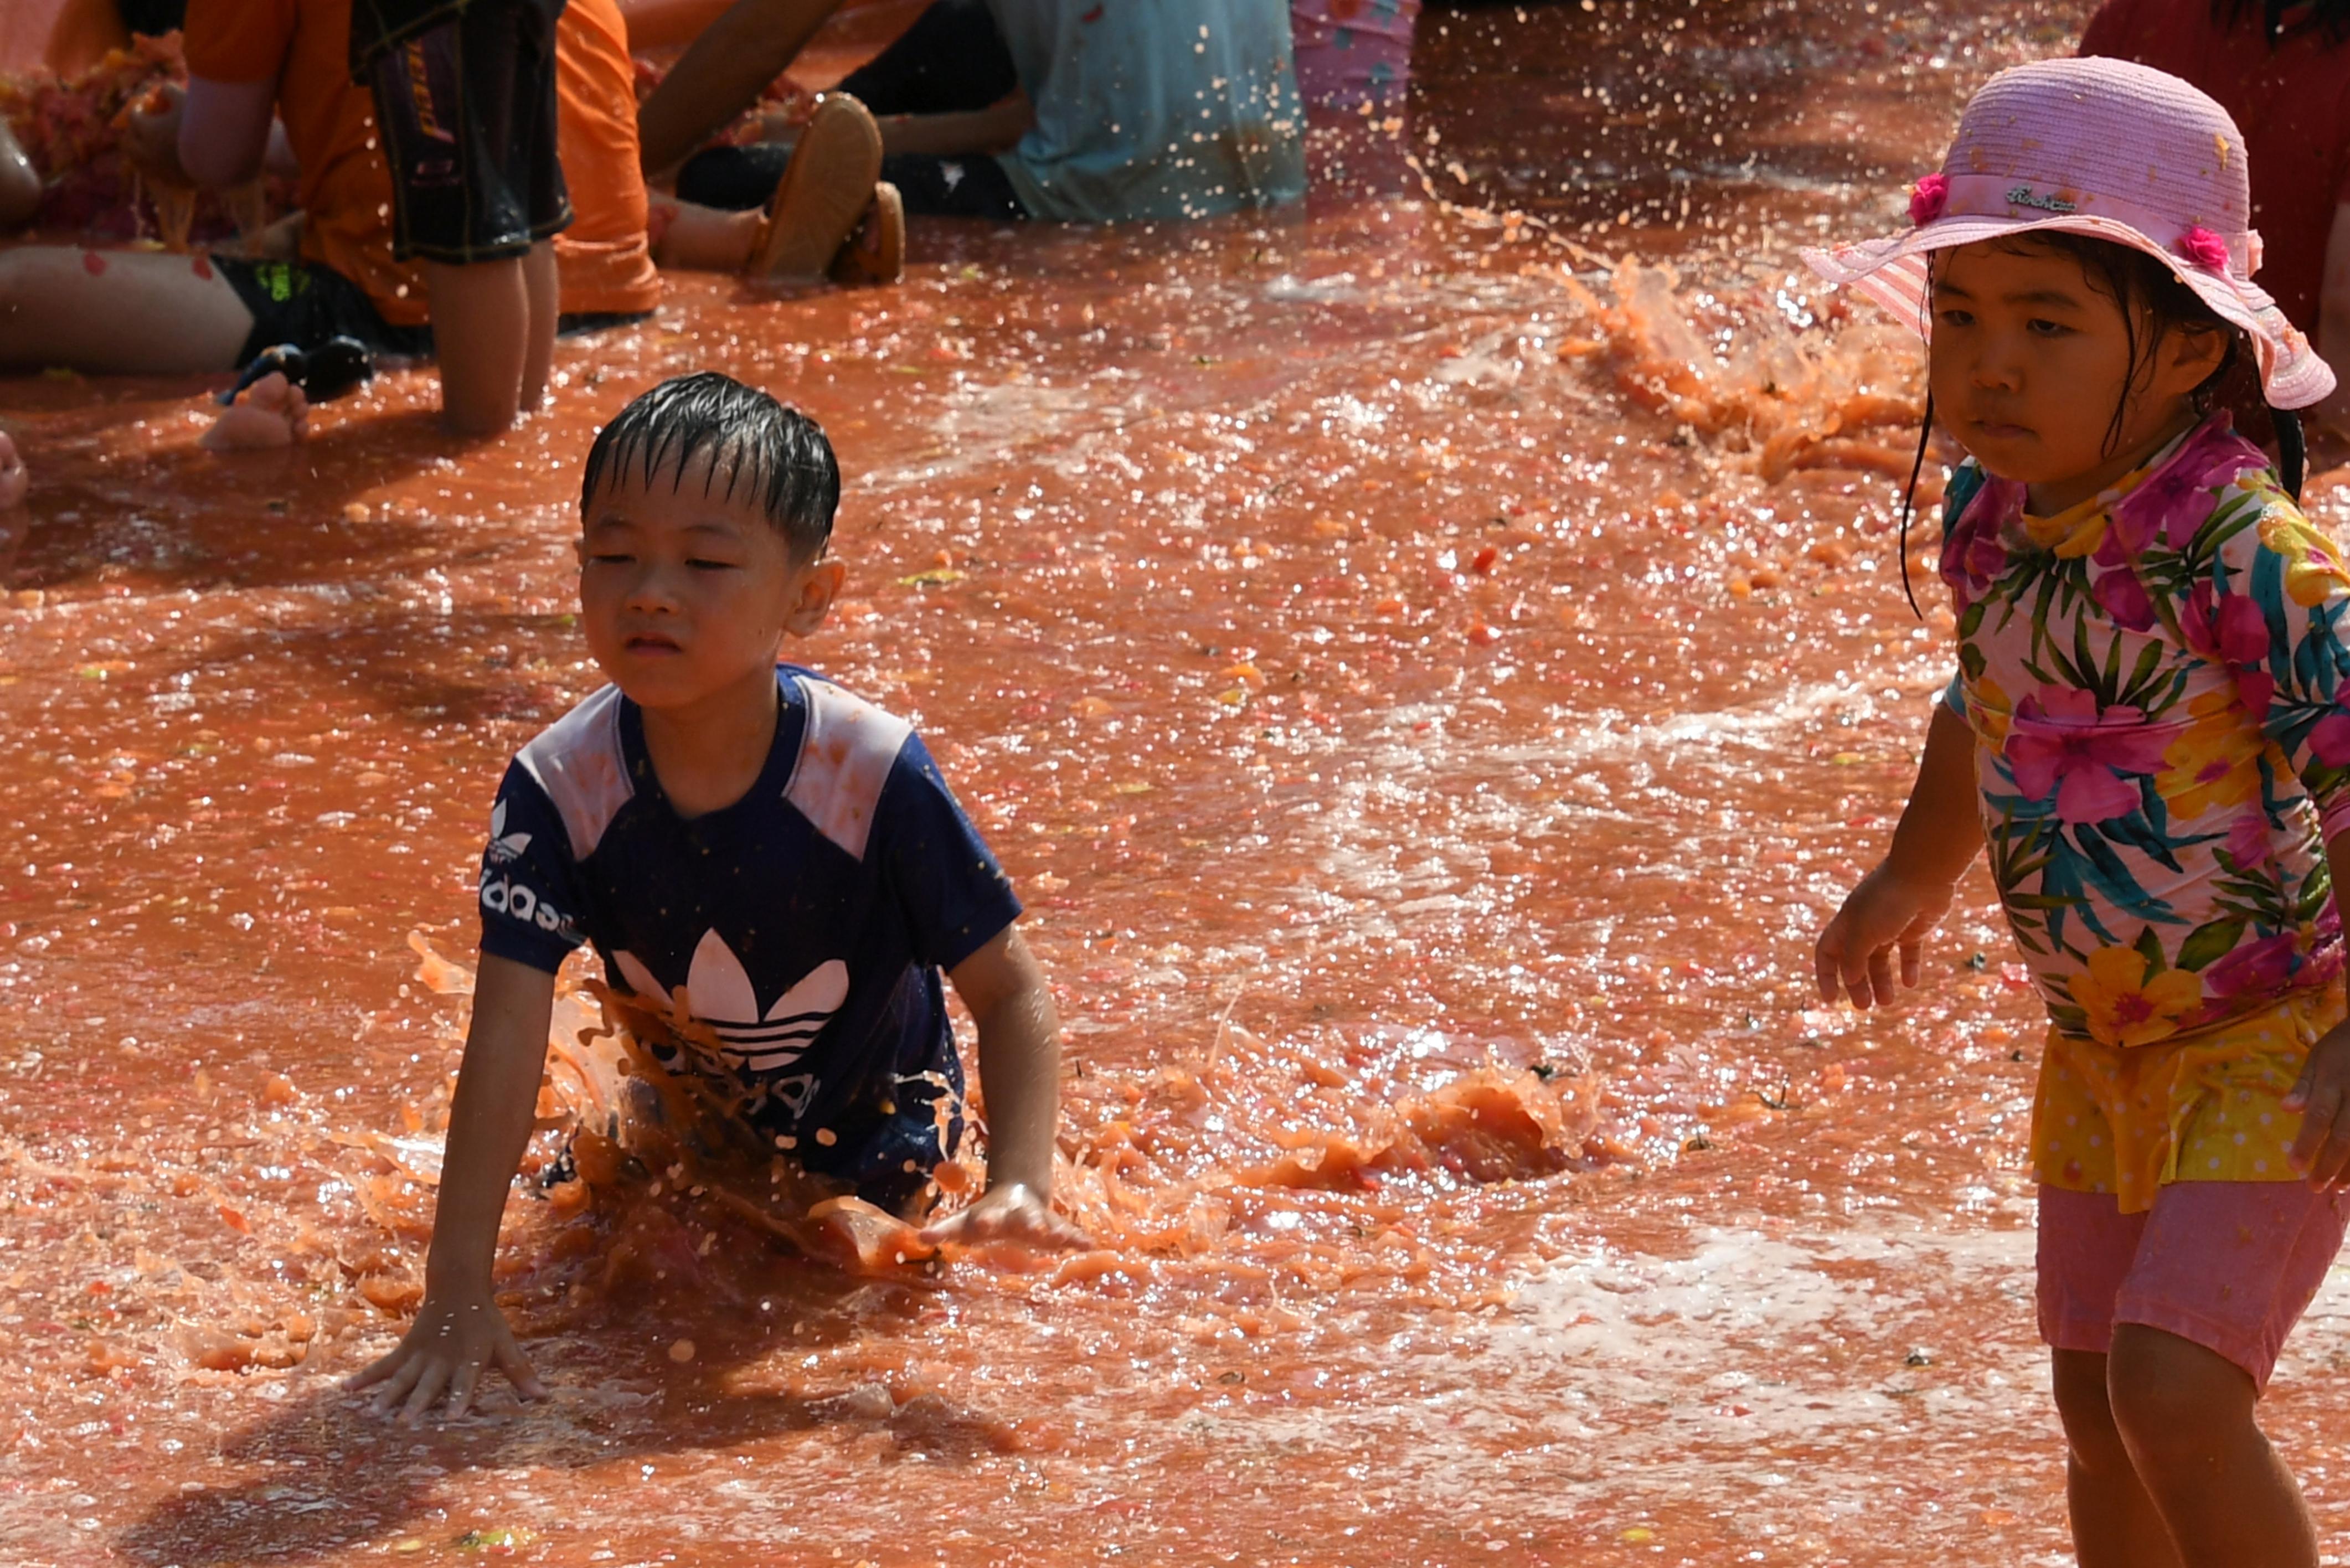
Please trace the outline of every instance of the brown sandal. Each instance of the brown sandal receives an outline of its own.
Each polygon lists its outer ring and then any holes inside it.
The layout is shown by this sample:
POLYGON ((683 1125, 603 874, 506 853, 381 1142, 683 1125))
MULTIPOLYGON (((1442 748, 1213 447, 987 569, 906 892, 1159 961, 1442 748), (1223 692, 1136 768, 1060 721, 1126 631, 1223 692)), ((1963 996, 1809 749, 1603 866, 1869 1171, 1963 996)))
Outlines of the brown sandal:
POLYGON ((873 196, 854 235, 832 260, 829 275, 834 283, 849 286, 894 284, 901 279, 904 265, 906 232, 902 195, 894 184, 882 181, 875 185, 873 196))
POLYGON ((811 282, 823 280, 833 259, 849 240, 873 201, 882 156, 881 134, 871 114, 853 96, 826 94, 800 137, 775 193, 748 271, 751 275, 777 282, 811 282))

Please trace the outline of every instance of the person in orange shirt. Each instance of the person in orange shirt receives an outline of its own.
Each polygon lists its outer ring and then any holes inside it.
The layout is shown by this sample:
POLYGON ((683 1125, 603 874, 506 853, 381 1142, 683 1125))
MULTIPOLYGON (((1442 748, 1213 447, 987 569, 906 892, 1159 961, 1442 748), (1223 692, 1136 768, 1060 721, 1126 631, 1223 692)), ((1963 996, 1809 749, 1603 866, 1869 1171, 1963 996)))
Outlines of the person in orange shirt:
POLYGON ((287 260, 90 251, 37 245, 0 253, 0 366, 26 369, 62 364, 101 372, 211 371, 244 366, 275 344, 312 348, 337 336, 353 337, 377 355, 420 356, 432 352, 426 292, 417 267, 393 258, 393 192, 369 91, 354 84, 348 55, 350 0, 192 0, 185 23, 189 86, 155 112, 135 116, 125 148, 142 167, 184 184, 234 188, 259 171, 276 117, 298 171, 299 256, 287 260))

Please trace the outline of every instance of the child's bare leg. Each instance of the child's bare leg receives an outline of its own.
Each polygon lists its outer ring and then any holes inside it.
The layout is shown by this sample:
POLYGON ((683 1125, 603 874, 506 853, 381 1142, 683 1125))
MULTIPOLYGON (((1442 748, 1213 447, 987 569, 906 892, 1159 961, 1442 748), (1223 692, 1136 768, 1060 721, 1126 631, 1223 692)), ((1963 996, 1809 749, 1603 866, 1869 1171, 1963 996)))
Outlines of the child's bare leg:
POLYGON ((2116 1424, 2106 1393, 2107 1358, 2105 1355, 2060 1349, 2053 1352, 2053 1386, 2067 1444, 2067 1500, 2079 1568, 2178 1568, 2179 1561, 2168 1532, 2138 1477, 2134 1462, 2116 1424))
POLYGON ((743 270, 750 263, 757 243, 764 214, 758 210, 723 211, 671 198, 655 197, 655 228, 660 236, 654 247, 654 262, 662 268, 735 273, 743 270))
POLYGON ((0 250, 0 369, 20 370, 62 366, 99 373, 192 373, 231 369, 254 327, 254 319, 235 291, 203 257, 36 245, 0 250))
POLYGON ((520 408, 525 412, 538 410, 545 401, 559 317, 559 275, 552 243, 540 242, 525 259, 525 278, 529 313, 527 349, 521 388, 520 408))
POLYGON ((2319 1560, 2314 1524, 2298 1488, 2256 1422, 2257 1394, 2249 1374, 2219 1354, 2183 1338, 2143 1324, 2117 1324, 2106 1366, 2106 1400, 2141 1483, 2166 1523, 2184 1568, 2314 1568, 2319 1560))
POLYGON ((532 361, 535 331, 525 257, 459 265, 428 262, 423 266, 440 371, 444 421, 460 435, 494 435, 512 427, 523 404, 524 379, 532 361))

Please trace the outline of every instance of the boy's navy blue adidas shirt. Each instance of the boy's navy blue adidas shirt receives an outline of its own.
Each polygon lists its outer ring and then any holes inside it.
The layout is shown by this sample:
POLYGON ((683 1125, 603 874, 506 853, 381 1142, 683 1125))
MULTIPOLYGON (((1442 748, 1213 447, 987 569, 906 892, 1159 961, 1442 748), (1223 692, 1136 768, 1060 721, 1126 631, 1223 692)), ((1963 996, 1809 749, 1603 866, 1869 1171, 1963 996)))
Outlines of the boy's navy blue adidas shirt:
POLYGON ((787 1137, 807 1168, 855 1182, 863 1196, 894 1209, 921 1187, 959 1135, 962 1081, 939 978, 1012 925, 1022 909, 1000 867, 963 815, 911 727, 806 670, 779 667, 780 712, 771 753, 757 783, 734 805, 687 820, 668 803, 644 745, 640 710, 611 686, 589 697, 517 754, 501 785, 480 882, 483 950, 552 973, 582 940, 596 945, 610 984, 673 1016, 678 1005, 717 1037, 723 1064, 666 1040, 643 1042, 668 1067, 729 1075, 749 1096, 745 1111, 763 1132, 787 1137), (942 1133, 934 1111, 941 1093, 956 1114, 942 1133))

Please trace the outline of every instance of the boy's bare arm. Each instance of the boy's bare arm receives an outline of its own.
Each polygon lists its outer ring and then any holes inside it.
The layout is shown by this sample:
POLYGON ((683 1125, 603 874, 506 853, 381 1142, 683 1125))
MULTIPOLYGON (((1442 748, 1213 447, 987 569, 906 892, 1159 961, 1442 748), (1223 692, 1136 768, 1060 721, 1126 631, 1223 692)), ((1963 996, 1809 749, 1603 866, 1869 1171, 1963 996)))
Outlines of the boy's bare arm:
POLYGON ((887 154, 918 154, 945 157, 993 154, 1012 150, 1035 124, 1034 108, 1024 90, 1016 91, 987 109, 972 111, 900 115, 882 118, 879 122, 887 154))
POLYGON ((1885 858, 1856 888, 1821 935, 1815 952, 1816 979, 1823 1002, 1833 1002, 1842 988, 1860 1008, 1894 1002, 1893 958, 1898 950, 1903 984, 1918 985, 1923 940, 1950 906, 1955 883, 1982 847, 1984 841, 1978 804, 1972 732, 1966 718, 1938 702, 1914 788, 1885 858))
POLYGON ((923 1232, 925 1241, 972 1243, 999 1240, 1059 1246, 1085 1246, 1088 1239, 1077 1229, 1050 1210, 1059 1081, 1059 1023, 1044 975, 1016 928, 1009 928, 950 971, 950 978, 978 1023, 980 1075, 988 1111, 990 1144, 988 1189, 977 1203, 923 1232))
POLYGON ((483 1372, 495 1363, 525 1398, 544 1392, 495 1306, 491 1272, 508 1189, 532 1130, 544 1064, 555 987, 551 974, 484 953, 477 974, 473 1017, 453 1102, 426 1273, 426 1295, 418 1317, 398 1348, 351 1379, 352 1388, 380 1385, 375 1406, 380 1414, 399 1404, 411 1419, 446 1392, 452 1417, 465 1412, 483 1372))
POLYGON ((158 89, 152 102, 133 107, 125 128, 123 145, 130 161, 148 176, 174 186, 197 185, 223 189, 242 185, 262 174, 273 136, 276 82, 230 83, 192 77, 184 88, 170 83, 158 89))
POLYGON ((640 165, 649 177, 658 176, 683 161, 709 137, 750 107, 837 9, 841 0, 740 0, 704 29, 639 109, 640 165))

